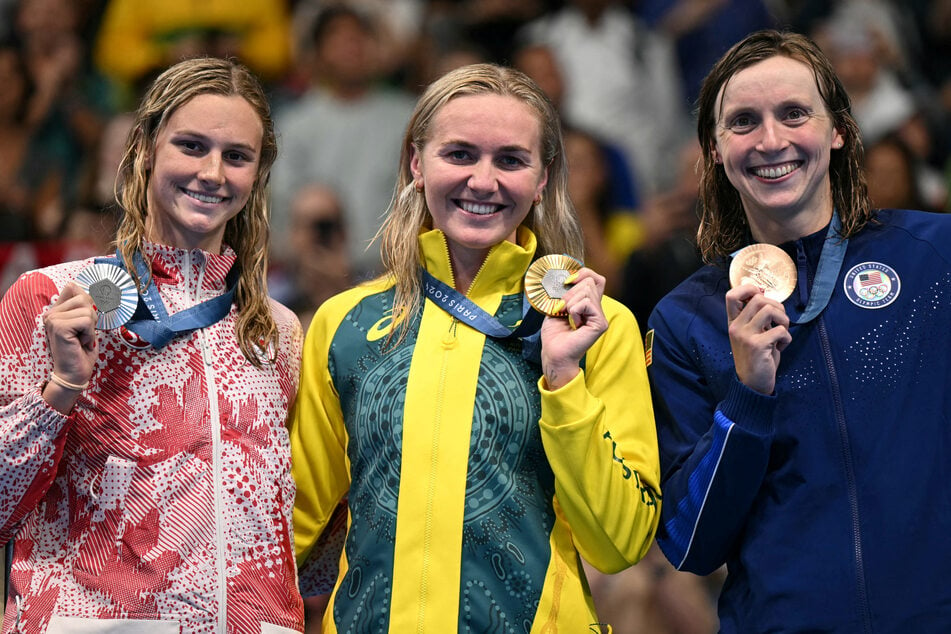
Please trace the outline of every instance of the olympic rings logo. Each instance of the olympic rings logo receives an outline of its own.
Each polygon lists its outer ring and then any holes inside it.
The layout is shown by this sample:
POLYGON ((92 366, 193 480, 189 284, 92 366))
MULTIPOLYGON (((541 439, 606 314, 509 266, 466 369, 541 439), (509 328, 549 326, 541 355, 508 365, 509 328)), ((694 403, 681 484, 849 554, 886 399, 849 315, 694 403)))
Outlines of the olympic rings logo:
POLYGON ((870 301, 879 299, 884 297, 890 292, 890 285, 884 284, 879 284, 860 288, 858 291, 858 295, 864 299, 870 301))

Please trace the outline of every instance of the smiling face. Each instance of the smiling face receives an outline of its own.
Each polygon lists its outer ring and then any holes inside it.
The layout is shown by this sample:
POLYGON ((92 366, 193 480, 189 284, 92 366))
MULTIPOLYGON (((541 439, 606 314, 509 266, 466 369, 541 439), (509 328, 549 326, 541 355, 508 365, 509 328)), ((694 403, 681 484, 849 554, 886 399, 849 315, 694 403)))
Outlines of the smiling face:
POLYGON ((722 162, 727 177, 739 194, 754 237, 758 240, 775 243, 797 238, 819 230, 829 222, 833 209, 829 171, 830 151, 843 145, 843 136, 833 127, 833 121, 819 92, 813 72, 806 64, 786 56, 773 56, 739 71, 724 86, 718 95, 715 152, 716 162, 722 162))
POLYGON ((514 241, 516 229, 527 217, 535 200, 540 197, 547 181, 547 170, 541 155, 541 126, 538 115, 527 105, 514 97, 491 94, 458 96, 442 106, 434 116, 425 146, 412 151, 410 167, 417 186, 422 185, 433 226, 446 234, 454 272, 472 277, 481 265, 489 249, 503 240, 514 241))
POLYGON ((146 221, 148 239, 154 242, 186 249, 199 248, 212 253, 219 253, 227 222, 242 210, 250 197, 257 177, 263 136, 263 126, 259 116, 243 97, 201 93, 177 109, 158 133, 152 158, 147 191, 148 215, 146 221))

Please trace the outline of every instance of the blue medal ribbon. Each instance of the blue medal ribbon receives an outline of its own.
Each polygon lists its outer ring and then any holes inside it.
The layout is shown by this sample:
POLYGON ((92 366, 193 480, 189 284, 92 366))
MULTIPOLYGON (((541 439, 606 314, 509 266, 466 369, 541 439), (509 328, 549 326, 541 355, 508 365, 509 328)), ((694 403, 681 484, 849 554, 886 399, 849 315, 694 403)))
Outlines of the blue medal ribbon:
POLYGON ((812 286, 808 303, 803 313, 794 324, 805 324, 813 320, 828 305, 843 263, 849 239, 840 236, 841 226, 841 221, 838 215, 834 210, 832 217, 821 252, 816 274, 812 286))
MULTIPOLYGON (((226 276, 227 290, 223 294, 169 316, 160 296, 154 279, 141 253, 137 252, 132 257, 140 280, 150 279, 149 285, 139 296, 139 304, 131 320, 125 324, 125 328, 148 342, 155 348, 161 348, 174 338, 208 326, 218 322, 228 314, 232 305, 240 270, 238 266, 233 265, 226 276)), ((112 257, 97 258, 96 262, 110 263, 125 269, 122 259, 117 255, 112 257)))
POLYGON ((532 308, 523 292, 523 318, 514 330, 507 327, 454 288, 436 278, 423 267, 422 272, 424 294, 445 312, 489 337, 497 339, 521 339, 523 344, 523 357, 540 364, 540 328, 545 316, 532 308))

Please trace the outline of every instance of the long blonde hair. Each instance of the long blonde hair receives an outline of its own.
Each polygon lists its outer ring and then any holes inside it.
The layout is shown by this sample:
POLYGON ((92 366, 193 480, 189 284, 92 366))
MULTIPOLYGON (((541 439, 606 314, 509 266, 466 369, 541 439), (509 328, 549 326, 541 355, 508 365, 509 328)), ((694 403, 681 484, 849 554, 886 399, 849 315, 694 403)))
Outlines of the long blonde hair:
MULTIPOLYGON (((275 355, 278 344, 278 332, 269 303, 266 278, 269 236, 268 215, 268 186, 271 167, 277 155, 276 138, 268 100, 259 82, 247 68, 231 60, 205 57, 183 61, 165 70, 153 83, 144 96, 137 110, 117 176, 116 197, 124 213, 117 231, 117 249, 128 270, 135 276, 132 256, 141 250, 146 231, 148 183, 158 135, 174 112, 195 97, 204 94, 243 97, 259 115, 263 129, 263 135, 257 175, 250 197, 244 209, 227 223, 223 241, 236 252, 240 275, 237 284, 235 301, 238 311, 236 327, 238 342, 244 356, 257 367, 261 366, 258 350, 271 349, 275 355)), ((147 280, 137 280, 140 288, 147 280)))
POLYGON ((872 216, 862 164, 863 147, 858 126, 851 112, 851 101, 828 59, 813 41, 801 34, 771 30, 764 30, 752 34, 732 47, 714 66, 703 82, 698 102, 698 134, 703 153, 700 190, 702 204, 698 243, 705 260, 709 262, 726 255, 745 245, 749 231, 748 224, 739 194, 729 181, 722 165, 716 164, 714 154, 717 116, 716 103, 722 87, 738 72, 756 63, 775 56, 784 56, 804 63, 812 69, 821 96, 833 120, 833 125, 843 135, 844 147, 832 152, 829 170, 834 207, 842 222, 842 235, 849 238, 863 228, 872 216))
MULTIPOLYGON (((390 277, 395 285, 393 316, 406 324, 421 304, 421 285, 419 272, 422 262, 418 241, 419 230, 433 226, 423 193, 416 190, 410 164, 414 149, 420 153, 430 137, 432 122, 440 108, 452 99, 462 96, 490 94, 516 98, 531 108, 541 124, 542 159, 548 170, 548 180, 539 203, 535 205, 523 224, 535 233, 538 243, 536 255, 562 253, 583 259, 583 239, 579 223, 567 189, 567 171, 561 126, 557 110, 540 88, 524 73, 508 67, 484 63, 465 66, 451 71, 432 82, 421 96, 409 121, 402 145, 399 172, 389 211, 376 237, 380 241, 384 275, 390 277)), ((402 328, 399 340, 406 333, 402 328)))

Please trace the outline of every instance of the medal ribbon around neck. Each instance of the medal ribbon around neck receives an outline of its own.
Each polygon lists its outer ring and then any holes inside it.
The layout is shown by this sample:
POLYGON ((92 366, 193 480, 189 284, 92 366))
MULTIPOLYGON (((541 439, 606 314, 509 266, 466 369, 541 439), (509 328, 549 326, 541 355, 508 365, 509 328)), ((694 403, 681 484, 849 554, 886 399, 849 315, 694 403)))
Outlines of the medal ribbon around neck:
MULTIPOLYGON (((139 297, 138 306, 133 316, 125 325, 126 329, 134 333, 157 349, 162 348, 174 338, 211 325, 218 322, 227 315, 233 302, 236 286, 241 268, 233 264, 226 277, 227 289, 223 294, 169 316, 160 296, 154 279, 142 255, 138 251, 133 254, 133 262, 140 280, 149 279, 149 285, 139 297)), ((111 264, 125 270, 122 260, 117 253, 116 257, 96 258, 95 263, 111 264)))
POLYGON ((436 278, 422 267, 423 290, 427 297, 443 310, 460 321, 490 337, 503 340, 510 339, 521 339, 523 343, 523 358, 540 363, 540 329, 544 316, 531 307, 523 293, 523 317, 518 326, 513 330, 507 327, 454 288, 436 278))
MULTIPOLYGON (((829 302, 841 269, 848 244, 848 239, 840 236, 842 224, 838 215, 834 210, 823 244, 815 277, 812 284, 809 300, 799 319, 791 324, 800 325, 808 323, 817 317, 829 302)), ((742 249, 732 252, 731 257, 735 257, 742 249)))
POLYGON ((823 245, 817 270, 812 286, 808 303, 803 313, 794 324, 805 324, 813 320, 828 305, 843 263, 849 239, 840 236, 841 226, 841 221, 838 214, 834 211, 823 245))

